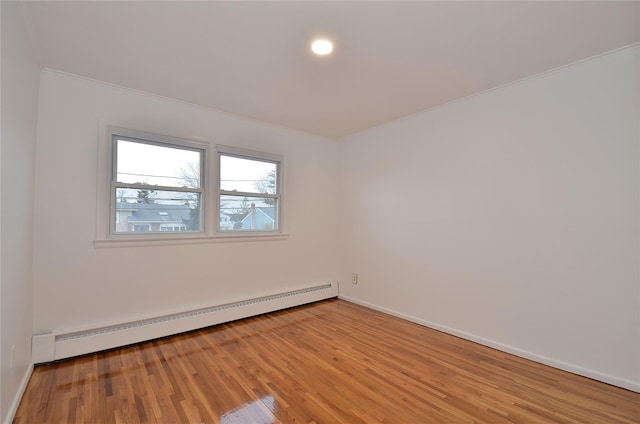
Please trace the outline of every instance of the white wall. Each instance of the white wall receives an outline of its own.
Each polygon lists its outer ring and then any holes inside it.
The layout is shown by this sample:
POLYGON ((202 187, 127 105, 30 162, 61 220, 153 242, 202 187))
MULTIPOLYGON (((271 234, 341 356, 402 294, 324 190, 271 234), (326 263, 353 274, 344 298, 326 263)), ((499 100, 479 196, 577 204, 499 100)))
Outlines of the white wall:
POLYGON ((0 349, 1 377, 0 422, 6 422, 12 416, 31 369, 32 293, 33 217, 35 149, 36 142, 38 87, 40 70, 27 28, 22 6, 16 3, 2 1, 1 6, 1 49, 2 53, 1 76, 1 220, 1 270, 0 274, 1 324, 0 349), (13 363, 11 368, 11 349, 14 345, 13 363))
POLYGON ((639 48, 635 46, 402 119, 344 139, 339 145, 340 169, 340 282, 350 281, 351 273, 359 273, 359 285, 342 284, 340 295, 465 337, 612 383, 640 391, 639 158, 639 48))
POLYGON ((157 315, 314 284, 335 281, 337 272, 336 239, 336 211, 337 159, 335 141, 269 125, 175 101, 86 80, 45 69, 41 74, 36 184, 34 289, 35 334, 126 321, 142 316, 157 315), (148 132, 193 139, 284 155, 285 161, 284 214, 286 229, 290 235, 288 240, 134 247, 94 248, 96 229, 96 202, 98 131, 99 121, 148 132))

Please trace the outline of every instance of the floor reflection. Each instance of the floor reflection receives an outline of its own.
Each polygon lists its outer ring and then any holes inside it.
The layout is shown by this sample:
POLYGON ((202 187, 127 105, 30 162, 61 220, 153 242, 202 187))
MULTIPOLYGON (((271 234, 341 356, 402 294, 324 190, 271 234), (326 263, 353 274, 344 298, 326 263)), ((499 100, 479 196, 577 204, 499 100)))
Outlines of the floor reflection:
POLYGON ((249 402, 242 406, 225 413, 221 417, 221 424, 244 424, 248 423, 263 424, 272 424, 276 421, 273 412, 275 409, 275 401, 274 397, 270 395, 267 395, 256 401, 249 402))

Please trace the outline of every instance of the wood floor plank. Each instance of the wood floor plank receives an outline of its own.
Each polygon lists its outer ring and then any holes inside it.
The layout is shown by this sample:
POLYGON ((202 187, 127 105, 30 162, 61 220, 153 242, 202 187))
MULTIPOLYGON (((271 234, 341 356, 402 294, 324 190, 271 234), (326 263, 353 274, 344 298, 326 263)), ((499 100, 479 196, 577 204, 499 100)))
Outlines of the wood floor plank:
POLYGON ((316 423, 561 423, 628 424, 640 422, 640 394, 571 374, 470 342, 341 300, 334 299, 127 347, 36 367, 15 417, 14 424, 63 423, 316 423))

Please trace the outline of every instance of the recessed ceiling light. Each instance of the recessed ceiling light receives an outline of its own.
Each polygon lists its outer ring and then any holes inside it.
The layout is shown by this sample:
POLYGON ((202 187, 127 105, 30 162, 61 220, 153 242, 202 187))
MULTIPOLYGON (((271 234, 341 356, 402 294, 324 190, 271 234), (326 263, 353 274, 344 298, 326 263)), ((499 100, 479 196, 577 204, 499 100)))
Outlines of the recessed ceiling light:
POLYGON ((333 46, 331 42, 325 39, 320 39, 316 40, 312 43, 311 48, 314 53, 318 55, 326 55, 332 52, 333 48, 333 46))

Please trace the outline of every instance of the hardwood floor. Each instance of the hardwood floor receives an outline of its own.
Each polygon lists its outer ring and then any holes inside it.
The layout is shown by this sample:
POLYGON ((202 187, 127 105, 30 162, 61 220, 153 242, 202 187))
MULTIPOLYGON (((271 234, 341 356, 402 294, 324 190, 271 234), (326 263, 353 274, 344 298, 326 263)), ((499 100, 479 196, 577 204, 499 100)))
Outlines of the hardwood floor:
POLYGON ((611 386, 548 367, 488 348, 340 300, 334 299, 159 340, 43 366, 36 367, 17 413, 14 423, 329 423, 561 423, 640 423, 640 394, 611 386))

